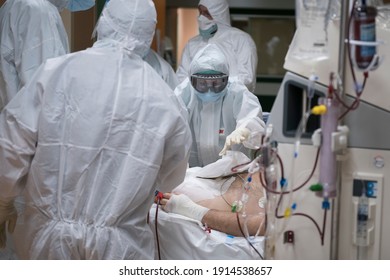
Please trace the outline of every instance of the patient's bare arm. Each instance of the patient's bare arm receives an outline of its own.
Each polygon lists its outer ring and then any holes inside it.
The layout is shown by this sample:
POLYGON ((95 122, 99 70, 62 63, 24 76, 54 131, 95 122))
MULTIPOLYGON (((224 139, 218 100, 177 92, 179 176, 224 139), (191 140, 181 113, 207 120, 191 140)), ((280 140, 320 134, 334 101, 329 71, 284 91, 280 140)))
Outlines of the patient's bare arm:
POLYGON ((248 234, 252 236, 257 234, 262 236, 264 233, 264 215, 260 214, 254 215, 247 215, 245 219, 240 213, 239 215, 239 220, 236 213, 217 210, 211 209, 203 216, 202 223, 213 229, 235 236, 243 236, 241 230, 243 231, 244 235, 248 235, 248 234), (240 223, 240 227, 238 224, 238 220, 240 223))
POLYGON ((212 229, 227 233, 234 236, 263 235, 264 233, 264 214, 258 211, 246 214, 244 218, 242 214, 238 214, 239 216, 237 220, 237 214, 230 211, 231 210, 212 209, 206 208, 209 201, 204 201, 202 206, 193 202, 187 197, 181 194, 181 199, 176 194, 174 201, 167 206, 167 202, 173 198, 172 193, 165 193, 160 203, 168 212, 178 213, 200 221, 212 229), (240 227, 238 223, 238 222, 240 222, 240 227))

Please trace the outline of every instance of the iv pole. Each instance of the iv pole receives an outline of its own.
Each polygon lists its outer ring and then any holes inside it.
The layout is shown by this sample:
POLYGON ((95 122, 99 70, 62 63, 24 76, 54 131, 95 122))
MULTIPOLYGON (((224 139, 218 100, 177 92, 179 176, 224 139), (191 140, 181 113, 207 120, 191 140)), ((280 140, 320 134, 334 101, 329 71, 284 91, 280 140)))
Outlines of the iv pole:
MULTIPOLYGON (((346 80, 345 76, 347 60, 347 45, 346 41, 348 32, 349 25, 348 25, 350 10, 350 0, 341 0, 340 21, 339 47, 338 66, 338 75, 341 81, 341 85, 345 85, 346 80)), ((340 207, 340 199, 338 196, 334 201, 334 206, 332 214, 331 239, 330 258, 334 260, 338 258, 338 241, 339 231, 340 215, 339 211, 340 207)), ((337 181, 337 187, 338 185, 337 193, 340 194, 341 180, 340 174, 338 174, 337 181)), ((345 95, 343 88, 339 89, 343 100, 345 95)), ((342 168, 341 164, 343 163, 339 162, 339 170, 343 169, 342 168)))

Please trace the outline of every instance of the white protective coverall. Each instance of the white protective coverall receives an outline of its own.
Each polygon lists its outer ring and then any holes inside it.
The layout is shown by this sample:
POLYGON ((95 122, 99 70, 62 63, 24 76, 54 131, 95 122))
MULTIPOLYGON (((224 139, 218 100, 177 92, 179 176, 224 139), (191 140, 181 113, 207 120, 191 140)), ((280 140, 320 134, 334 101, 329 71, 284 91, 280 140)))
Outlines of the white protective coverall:
MULTIPOLYGON (((223 149, 227 136, 231 134, 236 128, 247 128, 250 132, 249 138, 239 145, 233 145, 231 150, 239 150, 250 156, 250 151, 244 147, 253 149, 257 143, 265 129, 265 124, 262 119, 262 109, 257 97, 246 88, 242 82, 229 76, 229 82, 225 89, 220 93, 223 97, 215 102, 202 102, 196 95, 195 90, 191 84, 189 77, 176 87, 175 92, 184 102, 187 108, 189 116, 188 117, 193 139, 191 153, 189 163, 189 167, 200 166, 204 166, 216 161, 220 158, 219 153, 223 149)), ((195 56, 190 66, 190 70, 189 75, 206 70, 213 70, 229 74, 228 65, 226 58, 217 45, 211 44, 201 49, 195 56)))
POLYGON ((178 84, 178 81, 177 76, 171 65, 157 53, 152 49, 150 49, 146 56, 145 55, 144 60, 148 62, 157 72, 166 83, 170 86, 172 90, 174 90, 178 84))
POLYGON ((201 48, 210 43, 216 44, 221 48, 225 55, 229 60, 231 77, 235 76, 243 82, 251 92, 255 93, 256 81, 256 75, 258 59, 256 46, 250 35, 238 29, 231 26, 229 8, 228 4, 226 0, 200 0, 198 4, 207 7, 210 14, 218 26, 218 29, 214 36, 208 39, 203 39, 202 36, 198 35, 190 39, 186 45, 183 51, 180 64, 176 72, 180 83, 188 76, 188 74, 190 65, 195 55, 201 48))
POLYGON ((0 110, 8 103, 25 84, 29 81, 36 70, 46 59, 63 55, 69 52, 68 39, 59 11, 68 4, 69 0, 7 0, 0 10, 0 43, 1 47, 0 52, 0 110))
MULTIPOLYGON (((111 0, 104 9, 97 25, 98 40, 93 47, 83 51, 47 60, 37 71, 33 78, 4 109, 0 116, 0 200, 6 204, 23 191, 27 199, 23 224, 17 226, 14 234, 17 254, 23 259, 151 259, 154 255, 153 235, 147 223, 147 214, 153 202, 155 190, 169 191, 182 182, 185 174, 191 142, 191 134, 187 123, 185 109, 169 87, 142 58, 150 47, 156 25, 156 11, 152 0, 111 0)), ((0 218, 8 215, 0 213, 0 218)))

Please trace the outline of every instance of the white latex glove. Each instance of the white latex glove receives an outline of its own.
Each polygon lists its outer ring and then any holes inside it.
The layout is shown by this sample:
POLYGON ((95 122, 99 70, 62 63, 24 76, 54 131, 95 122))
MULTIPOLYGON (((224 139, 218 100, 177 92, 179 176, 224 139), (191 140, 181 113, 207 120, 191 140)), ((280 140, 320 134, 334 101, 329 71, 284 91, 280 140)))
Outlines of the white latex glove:
POLYGON ((6 231, 7 229, 9 233, 13 233, 13 232, 15 228, 17 217, 17 213, 16 209, 13 204, 13 201, 9 202, 5 202, 0 200, 0 249, 5 248, 6 244, 6 231))
POLYGON ((187 196, 183 194, 179 194, 179 195, 172 194, 171 198, 170 198, 166 204, 163 209, 168 212, 179 214, 193 219, 201 222, 203 217, 209 210, 208 208, 202 206, 197 204, 194 202, 187 196))
POLYGON ((249 136, 250 134, 250 130, 246 128, 238 128, 231 133, 231 134, 227 136, 224 147, 219 154, 219 156, 222 156, 226 154, 226 151, 230 149, 233 144, 239 144, 246 140, 249 136))

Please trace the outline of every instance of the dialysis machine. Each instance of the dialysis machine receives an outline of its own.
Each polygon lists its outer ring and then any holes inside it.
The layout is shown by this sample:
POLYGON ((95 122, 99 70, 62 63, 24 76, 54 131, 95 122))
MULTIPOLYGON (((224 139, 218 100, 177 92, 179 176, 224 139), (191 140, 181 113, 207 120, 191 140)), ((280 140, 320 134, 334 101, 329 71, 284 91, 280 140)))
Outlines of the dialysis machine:
MULTIPOLYGON (((299 33, 299 25, 283 66, 287 71, 270 114, 267 125, 272 128, 272 138, 277 142, 279 177, 290 186, 287 191, 281 190, 273 202, 278 204, 268 215, 268 224, 272 223, 272 237, 267 238, 266 259, 390 259, 390 243, 387 239, 390 234, 390 221, 386 214, 390 212, 390 131, 388 127, 390 123, 390 64, 385 59, 390 57, 390 28, 378 24, 378 13, 387 11, 379 6, 369 6, 369 1, 337 1, 339 8, 331 18, 328 11, 324 45, 316 35, 305 33, 304 28, 311 24, 314 29, 320 25, 310 21, 303 24, 303 32, 299 33), (309 50, 308 55, 318 59, 307 59, 294 55, 293 51, 304 52, 307 47, 327 47, 320 50, 309 50), (296 40, 303 42, 301 46, 296 40)), ((306 4, 319 1, 307 0, 306 4)), ((305 16, 303 11, 296 16, 305 16)))

